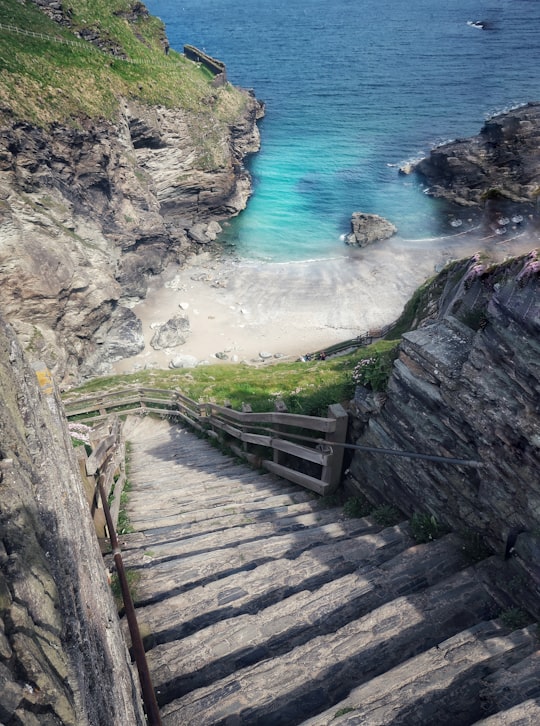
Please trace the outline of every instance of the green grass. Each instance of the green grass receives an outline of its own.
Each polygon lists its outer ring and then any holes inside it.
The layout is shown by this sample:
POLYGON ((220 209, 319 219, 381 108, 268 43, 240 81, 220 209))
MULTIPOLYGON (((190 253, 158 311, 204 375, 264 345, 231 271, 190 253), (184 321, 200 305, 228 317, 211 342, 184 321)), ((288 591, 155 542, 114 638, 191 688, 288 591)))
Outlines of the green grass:
MULTIPOLYGON (((124 606, 122 591, 120 584, 117 572, 113 572, 111 579, 111 588, 113 596, 117 609, 120 614, 123 610, 124 606)), ((125 571, 127 583, 132 600, 135 601, 137 594, 137 587, 141 578, 141 573, 135 570, 126 569, 125 571)))
POLYGON ((343 511, 345 516, 349 518, 360 518, 368 516, 373 511, 374 507, 365 497, 361 496, 350 497, 344 504, 343 511))
MULTIPOLYGON (((0 0, 0 23, 50 36, 50 40, 22 35, 0 29, 0 107, 7 118, 28 121, 38 126, 46 127, 55 122, 78 124, 81 117, 114 119, 118 113, 120 97, 139 100, 146 103, 183 108, 193 114, 210 119, 213 127, 228 123, 237 117, 245 103, 245 96, 229 85, 221 89, 214 89, 210 83, 212 76, 177 52, 164 53, 162 42, 164 35, 163 23, 156 17, 141 18, 135 22, 127 22, 125 12, 134 4, 125 0, 73 0, 63 3, 64 11, 70 11, 73 29, 65 28, 53 22, 30 2, 22 4, 13 0, 0 0), (74 31, 86 30, 98 33, 107 47, 103 52, 91 43, 78 38, 74 31), (136 63, 129 63, 112 55, 113 50, 136 63), (77 46, 62 44, 62 40, 77 41, 77 46)), ((191 125, 194 133, 201 133, 196 119, 191 125)))
POLYGON ((427 513, 415 512, 412 516, 410 522, 411 533, 417 543, 426 543, 434 540, 441 536, 446 531, 433 515, 427 513))
POLYGON ((84 395, 133 386, 172 389, 178 390, 193 400, 214 401, 221 405, 228 400, 234 409, 240 410, 243 402, 250 404, 254 412, 273 410, 276 399, 280 398, 284 400, 290 413, 298 413, 317 416, 325 416, 329 405, 335 403, 346 403, 353 397, 355 384, 352 379, 352 372, 356 363, 362 358, 372 356, 374 351, 386 350, 396 345, 395 341, 379 341, 373 345, 350 354, 321 361, 299 362, 282 362, 260 367, 253 367, 243 364, 221 364, 186 370, 148 370, 129 375, 97 378, 70 392, 66 398, 70 399, 76 395, 84 395))

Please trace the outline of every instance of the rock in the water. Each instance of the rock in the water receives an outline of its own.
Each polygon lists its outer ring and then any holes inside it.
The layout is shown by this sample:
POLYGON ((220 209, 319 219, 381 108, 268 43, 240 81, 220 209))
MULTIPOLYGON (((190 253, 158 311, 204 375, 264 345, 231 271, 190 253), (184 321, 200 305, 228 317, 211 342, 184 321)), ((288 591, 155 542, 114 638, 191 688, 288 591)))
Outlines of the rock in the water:
POLYGON ((428 157, 418 163, 414 169, 428 185, 427 194, 463 205, 484 205, 487 200, 499 198, 516 203, 535 203, 540 180, 540 103, 532 103, 488 119, 477 136, 466 139, 459 139, 433 149, 428 157))
POLYGON ((192 368, 196 367, 198 363, 198 359, 194 356, 186 354, 177 356, 171 360, 169 364, 169 368, 173 369, 192 368))
POLYGON ((166 348, 172 348, 184 344, 187 336, 190 332, 190 325, 188 317, 180 315, 176 315, 158 328, 151 341, 150 344, 155 350, 160 350, 166 348))
POLYGON ((345 239, 346 243, 351 246, 363 247, 377 241, 384 240, 392 236, 397 232, 397 228, 390 222, 379 215, 369 214, 361 212, 354 212, 351 219, 351 224, 352 232, 347 235, 345 239))

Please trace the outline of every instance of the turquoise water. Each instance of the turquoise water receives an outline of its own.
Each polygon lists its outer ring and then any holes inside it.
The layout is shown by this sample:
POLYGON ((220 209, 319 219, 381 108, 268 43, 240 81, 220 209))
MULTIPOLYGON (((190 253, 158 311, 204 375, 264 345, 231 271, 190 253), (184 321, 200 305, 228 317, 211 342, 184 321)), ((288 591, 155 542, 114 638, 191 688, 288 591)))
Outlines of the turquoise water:
POLYGON ((266 118, 261 122, 262 150, 247 162, 254 181, 254 193, 246 211, 228 225, 223 236, 242 257, 281 261, 314 259, 346 254, 341 236, 348 231, 351 213, 356 210, 384 215, 396 225, 402 238, 423 238, 447 232, 436 203, 427 197, 415 178, 399 176, 397 170, 405 161, 423 156, 433 146, 451 138, 476 134, 487 116, 540 97, 540 77, 536 71, 540 47, 540 3, 536 0, 450 0, 446 4, 427 0, 332 0, 249 0, 148 0, 145 5, 165 22, 172 47, 181 51, 184 43, 195 44, 226 63, 230 82, 252 89, 266 104, 266 118), (467 20, 489 20, 489 31, 467 26, 467 20))

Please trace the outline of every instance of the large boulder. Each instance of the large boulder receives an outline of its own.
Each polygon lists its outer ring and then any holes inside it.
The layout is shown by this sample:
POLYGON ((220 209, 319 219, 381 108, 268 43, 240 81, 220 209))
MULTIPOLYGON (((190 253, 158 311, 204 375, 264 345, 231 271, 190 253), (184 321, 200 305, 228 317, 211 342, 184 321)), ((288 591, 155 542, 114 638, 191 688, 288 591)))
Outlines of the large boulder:
POLYGON ((378 215, 359 212, 354 212, 351 219, 351 227, 352 231, 345 237, 345 242, 350 246, 363 247, 377 241, 384 240, 392 236, 397 232, 397 228, 389 221, 378 215))
POLYGON ((165 323, 159 326, 151 340, 150 344, 155 350, 159 350, 167 348, 172 348, 184 344, 190 332, 190 323, 188 318, 182 315, 176 315, 165 323))

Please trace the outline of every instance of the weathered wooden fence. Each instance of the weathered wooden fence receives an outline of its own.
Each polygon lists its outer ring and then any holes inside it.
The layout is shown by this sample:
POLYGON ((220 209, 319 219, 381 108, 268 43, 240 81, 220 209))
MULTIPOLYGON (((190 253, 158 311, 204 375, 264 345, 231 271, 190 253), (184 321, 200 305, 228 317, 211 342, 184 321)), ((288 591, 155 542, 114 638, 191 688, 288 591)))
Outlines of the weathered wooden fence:
POLYGON ((125 443, 122 422, 118 416, 112 415, 94 429, 91 435, 90 445, 92 450, 89 455, 84 446, 76 447, 76 454, 79 467, 97 534, 100 540, 107 538, 109 534, 100 491, 101 486, 108 502, 114 524, 117 524, 121 503, 121 497, 126 479, 125 466, 125 443))
POLYGON ((283 404, 275 406, 279 410, 263 413, 253 413, 246 405, 241 412, 209 402, 197 403, 177 391, 146 388, 129 388, 65 402, 67 417, 93 424, 106 420, 113 413, 119 416, 150 413, 179 420, 227 447, 256 467, 264 468, 319 494, 333 493, 340 482, 348 419, 345 411, 340 404, 330 405, 326 418, 287 413, 283 404))

